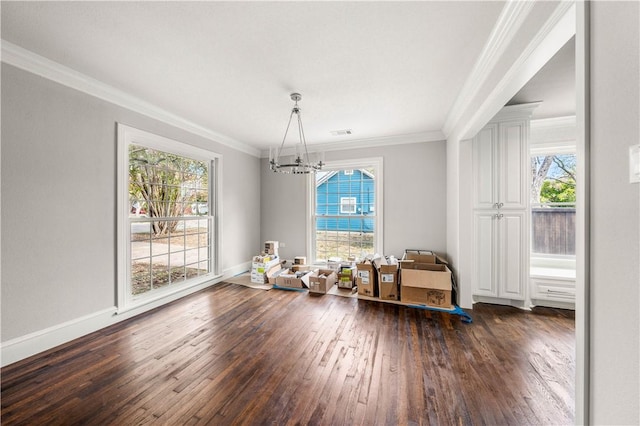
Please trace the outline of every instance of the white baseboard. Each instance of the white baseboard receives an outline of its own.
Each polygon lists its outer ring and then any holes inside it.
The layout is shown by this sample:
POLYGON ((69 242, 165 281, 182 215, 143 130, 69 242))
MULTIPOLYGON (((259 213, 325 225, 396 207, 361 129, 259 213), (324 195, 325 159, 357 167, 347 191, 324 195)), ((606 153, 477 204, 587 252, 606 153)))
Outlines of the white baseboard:
POLYGON ((530 306, 527 305, 524 300, 517 300, 497 298, 493 297, 481 296, 473 295, 473 303, 485 303, 509 306, 524 310, 530 310, 530 306))
POLYGON ((225 279, 228 278, 244 273, 251 270, 252 263, 251 261, 247 261, 247 262, 237 265, 231 268, 225 269, 223 272, 223 276, 225 279))
POLYGON ((1 350, 1 363, 2 367, 70 341, 78 337, 89 334, 95 331, 108 326, 112 324, 116 307, 114 306, 82 317, 13 339, 2 343, 1 350))
POLYGON ((250 270, 252 262, 248 261, 225 270, 222 275, 210 281, 185 289, 131 310, 124 313, 117 313, 117 307, 111 307, 41 330, 22 336, 1 343, 0 364, 3 367, 73 340, 135 316, 218 283, 226 279, 250 270))
POLYGON ((576 309, 575 304, 576 303, 545 300, 536 299, 532 299, 531 304, 532 308, 537 307, 547 307, 559 309, 571 310, 575 311, 576 309))

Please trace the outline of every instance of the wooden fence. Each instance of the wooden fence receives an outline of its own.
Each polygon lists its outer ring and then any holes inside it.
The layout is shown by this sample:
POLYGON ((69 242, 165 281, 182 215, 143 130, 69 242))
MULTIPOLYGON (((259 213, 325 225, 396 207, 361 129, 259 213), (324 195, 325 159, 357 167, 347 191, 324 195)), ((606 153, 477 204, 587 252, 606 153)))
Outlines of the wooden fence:
POLYGON ((532 208, 532 253, 546 254, 575 255, 575 208, 532 208))

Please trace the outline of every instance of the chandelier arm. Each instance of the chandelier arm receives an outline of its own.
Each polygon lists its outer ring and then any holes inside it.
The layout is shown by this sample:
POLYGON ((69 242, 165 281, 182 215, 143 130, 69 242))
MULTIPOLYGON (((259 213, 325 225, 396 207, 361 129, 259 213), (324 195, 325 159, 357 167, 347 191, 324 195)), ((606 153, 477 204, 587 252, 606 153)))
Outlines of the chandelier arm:
POLYGON ((300 114, 298 112, 298 119, 299 131, 300 139, 304 147, 305 155, 306 156, 305 160, 306 164, 310 164, 310 159, 306 142, 306 138, 304 132, 303 125, 300 114))
POLYGON ((286 139, 290 126, 291 122, 295 109, 293 109, 290 115, 290 117, 284 134, 282 142, 278 150, 276 157, 276 162, 279 163, 280 156, 285 143, 286 139))

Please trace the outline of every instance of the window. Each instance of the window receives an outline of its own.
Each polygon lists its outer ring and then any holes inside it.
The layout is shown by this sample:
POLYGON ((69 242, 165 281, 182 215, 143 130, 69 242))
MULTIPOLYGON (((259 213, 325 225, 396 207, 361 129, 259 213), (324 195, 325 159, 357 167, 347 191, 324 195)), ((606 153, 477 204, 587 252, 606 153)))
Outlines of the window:
POLYGON ((576 198, 575 194, 576 178, 576 157, 574 152, 556 153, 552 151, 542 155, 538 153, 534 153, 531 158, 532 183, 531 188, 531 250, 532 256, 553 257, 575 257, 575 234, 576 198))
POLYGON ((310 243, 308 249, 311 259, 320 262, 338 258, 346 260, 350 256, 361 257, 370 253, 382 253, 382 216, 375 213, 383 211, 379 207, 382 202, 382 159, 377 158, 354 161, 329 162, 322 171, 309 178, 309 219, 308 226, 310 243))
POLYGON ((211 279, 216 269, 215 249, 216 221, 215 188, 216 154, 126 126, 118 125, 118 143, 121 167, 119 175, 119 239, 118 243, 119 263, 118 308, 128 308, 211 279))
MULTIPOLYGON (((356 197, 341 197, 340 200, 340 213, 343 214, 352 214, 356 213, 356 197)), ((345 173, 345 175, 349 175, 347 174, 345 173)))

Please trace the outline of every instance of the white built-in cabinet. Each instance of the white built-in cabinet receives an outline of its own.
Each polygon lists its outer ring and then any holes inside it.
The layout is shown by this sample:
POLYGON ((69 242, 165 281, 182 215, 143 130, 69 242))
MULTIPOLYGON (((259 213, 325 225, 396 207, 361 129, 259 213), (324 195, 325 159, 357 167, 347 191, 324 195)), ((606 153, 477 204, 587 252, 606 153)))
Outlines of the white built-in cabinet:
POLYGON ((516 300, 525 300, 525 287, 528 279, 527 262, 527 249, 522 243, 527 240, 526 213, 503 210, 497 211, 474 211, 474 249, 475 253, 474 272, 475 283, 474 290, 475 295, 516 300))
POLYGON ((529 193, 527 189, 529 168, 528 140, 529 120, 518 120, 501 123, 491 123, 481 130, 473 141, 473 160, 475 184, 474 199, 474 209, 491 209, 495 208, 510 209, 527 209, 529 193))
POLYGON ((531 113, 537 104, 506 106, 472 140, 473 190, 473 239, 472 254, 473 260, 472 289, 473 295, 508 301, 524 301, 527 296, 527 288, 529 277, 529 217, 528 213, 529 199, 529 125, 531 113))

